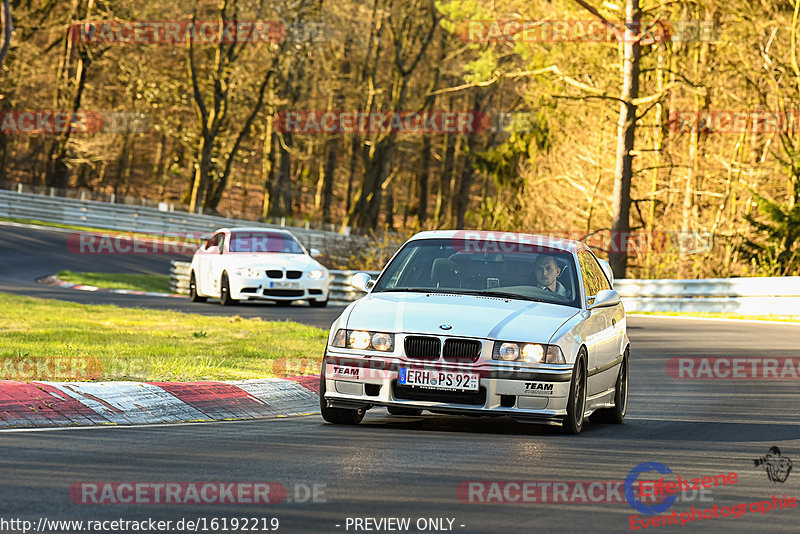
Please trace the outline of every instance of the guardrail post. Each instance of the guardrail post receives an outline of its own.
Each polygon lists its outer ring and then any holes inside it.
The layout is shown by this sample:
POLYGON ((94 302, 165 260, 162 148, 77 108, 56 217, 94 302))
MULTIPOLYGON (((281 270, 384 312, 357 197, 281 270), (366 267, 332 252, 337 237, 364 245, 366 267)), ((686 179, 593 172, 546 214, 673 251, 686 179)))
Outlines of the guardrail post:
POLYGON ((49 196, 51 197, 55 197, 55 189, 54 187, 50 187, 50 192, 49 196))
POLYGON ((23 187, 22 183, 18 183, 17 190, 17 191, 20 195, 23 191, 23 187))
POLYGON ((115 203, 115 194, 113 191, 110 196, 110 203, 115 203))

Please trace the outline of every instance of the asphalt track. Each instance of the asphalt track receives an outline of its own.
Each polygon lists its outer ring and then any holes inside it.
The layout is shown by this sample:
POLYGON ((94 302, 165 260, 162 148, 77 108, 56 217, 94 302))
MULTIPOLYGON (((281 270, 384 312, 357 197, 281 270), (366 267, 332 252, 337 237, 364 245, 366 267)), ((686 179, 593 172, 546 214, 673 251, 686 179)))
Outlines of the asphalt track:
MULTIPOLYGON (((666 375, 666 360, 678 356, 722 356, 756 358, 798 356, 800 326, 790 325, 630 317, 629 330, 631 345, 629 414, 624 426, 589 424, 579 436, 566 436, 504 419, 462 418, 445 416, 391 417, 382 409, 369 412, 363 424, 354 428, 325 425, 318 416, 259 421, 154 427, 78 429, 0 433, 0 526, 3 519, 112 520, 255 517, 279 518, 279 532, 417 532, 417 518, 453 518, 453 532, 630 532, 629 516, 635 512, 627 502, 472 503, 460 501, 457 489, 464 481, 621 481, 641 462, 660 462, 685 479, 736 472, 738 483, 712 490, 705 498, 676 502, 669 511, 687 512, 694 508, 729 507, 782 495, 800 498, 800 473, 795 469, 784 483, 770 481, 754 460, 778 445, 784 456, 800 462, 800 380, 676 380, 666 375), (316 502, 284 502, 270 505, 192 504, 89 505, 72 503, 68 492, 73 483, 86 482, 277 482, 286 486, 293 501, 295 485, 324 485, 324 498, 316 502), (410 530, 355 530, 347 519, 364 518, 411 517, 410 530)), ((182 309, 183 302, 40 288, 31 280, 64 269, 107 271, 166 272, 161 259, 107 257, 75 258, 58 251, 55 232, 0 228, 0 290, 84 302, 104 302, 182 309)), ((681 526, 649 527, 646 532, 797 532, 800 507, 697 521, 681 526)), ((259 306, 252 311, 265 317, 288 310, 259 306)), ((243 313, 244 307, 228 310, 199 306, 204 313, 243 313)), ((317 311, 298 306, 289 311, 307 319, 317 311)), ((1 532, 21 532, 6 525, 1 532)), ((333 317, 337 310, 322 310, 333 317)))

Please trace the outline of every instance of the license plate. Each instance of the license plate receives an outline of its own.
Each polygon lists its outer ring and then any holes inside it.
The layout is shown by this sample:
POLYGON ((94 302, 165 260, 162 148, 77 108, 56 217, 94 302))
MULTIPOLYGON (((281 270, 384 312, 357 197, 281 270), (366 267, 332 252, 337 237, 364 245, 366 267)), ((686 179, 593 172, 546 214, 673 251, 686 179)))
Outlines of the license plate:
POLYGON ((402 368, 399 370, 398 383, 402 385, 416 387, 440 389, 466 391, 477 391, 479 383, 479 376, 473 373, 446 371, 402 368))
POLYGON ((300 287, 298 282, 270 282, 270 288, 293 289, 297 289, 300 287))

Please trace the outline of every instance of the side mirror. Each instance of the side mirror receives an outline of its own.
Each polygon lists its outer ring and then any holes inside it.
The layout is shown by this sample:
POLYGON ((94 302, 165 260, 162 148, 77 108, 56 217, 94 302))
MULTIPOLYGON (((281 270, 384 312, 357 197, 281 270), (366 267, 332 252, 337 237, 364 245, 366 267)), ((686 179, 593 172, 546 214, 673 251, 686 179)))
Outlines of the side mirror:
POLYGON ((355 274, 351 277, 350 284, 357 289, 362 290, 360 291, 368 292, 374 287, 375 283, 367 273, 360 272, 355 274))
POLYGON ((319 250, 315 248, 311 248, 309 252, 310 256, 313 257, 317 257, 321 255, 320 251, 319 250))
POLYGON ((594 303, 587 308, 591 309, 615 306, 622 301, 618 292, 614 290, 605 289, 599 291, 596 296, 594 303))
POLYGON ((614 284, 614 277, 613 272, 610 265, 608 261, 598 258, 598 261, 602 269, 606 275, 612 288, 614 284))

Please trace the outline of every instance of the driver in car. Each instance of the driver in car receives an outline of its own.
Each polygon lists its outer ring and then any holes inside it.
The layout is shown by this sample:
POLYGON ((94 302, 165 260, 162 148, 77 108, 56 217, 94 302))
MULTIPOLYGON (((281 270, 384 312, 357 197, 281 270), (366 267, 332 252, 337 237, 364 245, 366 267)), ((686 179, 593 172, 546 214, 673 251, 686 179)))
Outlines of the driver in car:
POLYGON ((553 256, 545 254, 538 256, 534 264, 534 271, 539 289, 550 292, 563 296, 568 297, 568 293, 566 289, 558 280, 561 270, 553 256))

